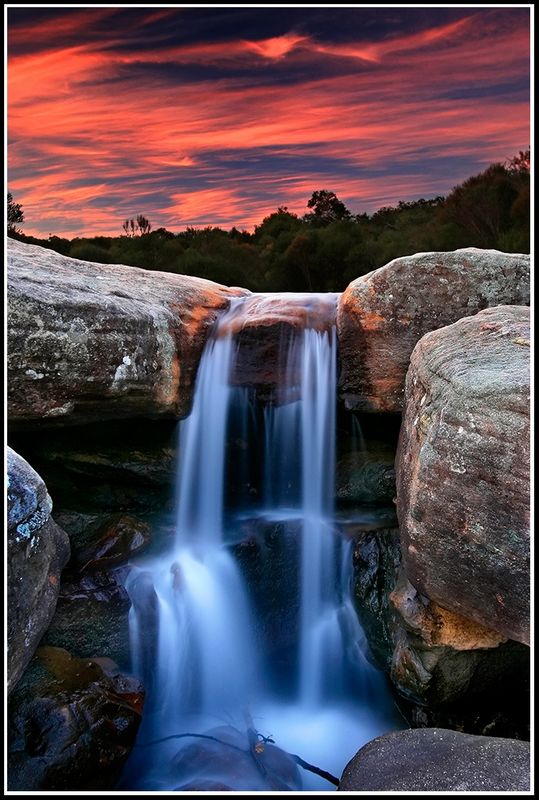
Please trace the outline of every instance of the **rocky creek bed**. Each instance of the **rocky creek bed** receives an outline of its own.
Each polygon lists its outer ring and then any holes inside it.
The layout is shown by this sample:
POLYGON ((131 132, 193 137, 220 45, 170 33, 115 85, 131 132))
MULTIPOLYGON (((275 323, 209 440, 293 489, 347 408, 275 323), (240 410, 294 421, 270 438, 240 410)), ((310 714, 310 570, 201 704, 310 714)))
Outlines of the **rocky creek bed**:
MULTIPOLYGON (((338 299, 339 387, 334 536, 350 543, 354 604, 368 643, 368 658, 387 674, 405 728, 364 746, 344 772, 339 790, 506 790, 526 790, 529 779, 529 354, 529 257, 473 249, 400 259, 357 281, 338 299)), ((106 790, 114 787, 132 750, 143 714, 145 687, 132 674, 126 577, 136 558, 160 552, 174 537, 174 487, 177 461, 176 418, 189 412, 199 356, 219 310, 244 292, 180 276, 152 274, 133 268, 82 263, 37 247, 9 241, 9 350, 8 553, 9 779, 12 790, 106 790)), ((241 434, 227 442, 229 508, 243 510, 232 549, 252 591, 265 641, 271 644, 276 673, 286 675, 299 612, 290 571, 296 567, 294 522, 263 519, 254 512, 262 492, 256 452, 249 472, 234 470, 246 446, 241 434)), ((283 330, 303 323, 275 303, 267 326, 256 303, 245 328, 244 353, 280 340, 283 330)), ((245 357, 243 368, 263 404, 277 376, 274 345, 261 357, 245 357)), ((191 745, 191 757, 208 761, 207 748, 191 745)), ((216 779, 199 777, 196 788, 217 788, 216 779)))

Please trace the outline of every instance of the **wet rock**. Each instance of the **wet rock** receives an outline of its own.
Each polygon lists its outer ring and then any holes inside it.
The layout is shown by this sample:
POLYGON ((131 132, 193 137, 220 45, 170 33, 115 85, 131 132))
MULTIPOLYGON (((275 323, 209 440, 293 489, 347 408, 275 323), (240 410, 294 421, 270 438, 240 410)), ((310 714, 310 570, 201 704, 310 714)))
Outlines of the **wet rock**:
POLYGON ((150 537, 150 526, 134 516, 126 514, 118 514, 108 518, 105 522, 100 524, 95 532, 96 543, 90 547, 77 554, 80 571, 106 570, 112 566, 127 562, 130 558, 139 553, 148 545, 150 537))
POLYGON ((412 586, 442 607, 499 632, 503 636, 525 643, 529 642, 529 481, 530 467, 529 444, 529 308, 501 306, 487 310, 424 337, 414 350, 406 384, 406 405, 397 458, 398 511, 405 568, 412 586))
POLYGON ((55 500, 55 510, 90 513, 126 511, 139 514, 170 507, 173 503, 173 494, 169 488, 174 484, 177 462, 177 422, 149 420, 136 424, 130 419, 38 431, 12 433, 13 446, 36 467, 45 480, 55 500))
POLYGON ((345 506, 335 511, 336 530, 346 539, 360 540, 365 532, 382 531, 389 529, 398 529, 398 523, 395 506, 345 506))
POLYGON ((189 411, 196 370, 207 335, 219 311, 227 306, 231 298, 248 293, 244 290, 232 289, 198 278, 117 265, 96 264, 63 256, 51 250, 8 239, 8 337, 9 415, 12 424, 68 424, 115 418, 167 415, 173 417, 183 416, 189 411))
POLYGON ((111 658, 125 669, 129 669, 130 661, 128 615, 131 603, 124 585, 126 578, 126 568, 121 567, 107 571, 86 572, 81 575, 72 573, 63 579, 55 613, 43 639, 44 644, 67 649, 77 657, 92 658, 100 654, 111 658))
POLYGON ((301 521, 295 520, 279 521, 259 518, 244 521, 241 530, 244 539, 233 547, 234 556, 242 572, 257 621, 256 632, 263 650, 271 655, 270 661, 272 673, 281 685, 295 679, 294 661, 299 632, 299 615, 300 605, 298 575, 300 561, 301 521))
POLYGON ((8 646, 8 691, 12 690, 29 662, 42 636, 53 616, 59 591, 61 570, 69 559, 70 550, 68 536, 51 518, 52 502, 44 482, 31 466, 11 448, 7 448, 7 498, 8 620, 7 642, 8 646))
POLYGON ((388 264, 352 282, 340 297, 337 321, 341 370, 339 385, 340 393, 348 408, 374 412, 402 412, 405 378, 412 350, 423 335, 476 313, 485 308, 502 304, 529 305, 529 255, 503 253, 498 251, 467 248, 450 252, 421 253, 393 260, 388 264))
POLYGON ((391 607, 389 597, 396 584, 401 558, 398 528, 379 529, 371 527, 356 533, 353 552, 354 588, 355 607, 369 644, 370 649, 378 666, 389 672, 393 653, 393 639, 391 607))
POLYGON ((126 588, 138 622, 138 641, 136 645, 141 658, 139 668, 148 692, 152 692, 157 679, 156 670, 158 658, 159 606, 157 594, 154 587, 152 573, 143 569, 136 568, 132 569, 126 582, 126 588))
POLYGON ((530 786, 530 757, 529 744, 509 739, 474 736, 439 728, 428 728, 419 730, 404 730, 384 735, 371 741, 361 748, 345 768, 337 791, 406 791, 410 792, 437 791, 512 791, 526 792, 530 786))
POLYGON ((246 734, 230 726, 221 726, 207 731, 206 735, 214 737, 220 741, 197 739, 182 745, 173 760, 175 774, 188 785, 205 785, 209 782, 222 784, 237 791, 292 791, 301 789, 302 783, 297 764, 290 755, 273 744, 260 741, 254 747, 246 734))
MULTIPOLYGON (((241 313, 221 328, 221 335, 233 334, 237 345, 236 359, 231 378, 234 384, 256 388, 259 397, 264 399, 270 396, 279 403, 296 398, 280 396, 277 389, 285 384, 282 370, 286 367, 291 335, 308 327, 321 331, 329 331, 335 323, 337 295, 284 293, 280 295, 252 295, 243 303, 241 313)), ((300 372, 293 378, 294 366, 288 361, 288 367, 292 374, 287 374, 287 382, 300 382, 300 372)))
POLYGON ((36 684, 14 694, 9 713, 8 784, 10 791, 82 791, 112 789, 133 744, 140 722, 143 703, 143 690, 139 680, 120 674, 113 662, 73 658, 67 651, 45 646, 37 651, 45 670, 36 684))
POLYGON ((340 504, 356 503, 385 504, 391 503, 396 494, 394 461, 395 457, 395 449, 388 443, 369 443, 368 449, 349 452, 344 454, 338 461, 336 467, 336 497, 340 504))

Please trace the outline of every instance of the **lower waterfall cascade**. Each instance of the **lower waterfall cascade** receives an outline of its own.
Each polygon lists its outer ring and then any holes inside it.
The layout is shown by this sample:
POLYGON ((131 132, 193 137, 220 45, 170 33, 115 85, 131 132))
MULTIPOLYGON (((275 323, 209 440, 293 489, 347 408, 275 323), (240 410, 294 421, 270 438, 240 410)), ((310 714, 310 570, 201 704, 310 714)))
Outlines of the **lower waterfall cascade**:
MULTIPOLYGON (((290 753, 338 777, 353 754, 370 739, 401 726, 385 676, 373 666, 352 599, 352 542, 335 532, 335 497, 337 346, 334 295, 289 295, 285 301, 303 309, 305 325, 288 327, 278 340, 279 381, 261 401, 256 389, 232 379, 238 357, 245 298, 234 299, 214 328, 201 358, 191 414, 180 423, 175 533, 165 550, 139 556, 132 562, 125 586, 132 602, 129 619, 132 670, 146 685, 145 709, 136 744, 121 777, 118 789, 155 791, 284 790, 329 791, 336 788, 323 777, 287 761, 290 753), (254 564, 244 540, 246 529, 265 559, 277 550, 287 573, 282 582, 291 601, 284 619, 277 588, 260 584, 260 565, 254 564), (259 474, 259 492, 248 494, 253 463, 259 474), (263 534, 268 530, 282 539, 269 548, 263 534), (261 753, 262 767, 248 758, 249 752, 261 753), (231 503, 228 483, 240 485, 231 503), (309 303, 316 303, 317 313, 311 316, 309 303), (320 307, 328 321, 320 325, 320 307)), ((353 440, 365 446, 360 430, 353 440)))

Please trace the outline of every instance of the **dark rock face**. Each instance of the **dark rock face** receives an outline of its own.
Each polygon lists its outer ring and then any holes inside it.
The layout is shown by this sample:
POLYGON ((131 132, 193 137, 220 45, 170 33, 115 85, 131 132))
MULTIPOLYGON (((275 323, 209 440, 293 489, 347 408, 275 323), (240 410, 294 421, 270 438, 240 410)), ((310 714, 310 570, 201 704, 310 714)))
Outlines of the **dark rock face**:
POLYGON ((529 604, 530 584, 529 561, 529 336, 529 309, 502 306, 487 310, 424 337, 414 350, 406 383, 406 403, 397 457, 398 508, 404 565, 410 581, 417 590, 442 607, 499 632, 503 636, 525 643, 529 642, 529 604))
POLYGON ((301 555, 301 523, 297 520, 278 522, 261 519, 245 520, 242 531, 244 539, 234 546, 233 553, 243 574, 257 621, 257 632, 263 650, 269 654, 273 675, 281 683, 295 679, 293 648, 298 641, 300 604, 298 574, 301 555))
POLYGON ((106 659, 82 660, 72 658, 67 651, 45 646, 38 653, 48 675, 30 689, 14 693, 9 716, 9 742, 8 753, 9 789, 13 791, 65 790, 111 790, 132 747, 140 721, 143 703, 143 690, 138 680, 120 674, 113 663, 106 659))
POLYGON ((396 451, 389 444, 379 443, 375 446, 372 442, 367 450, 358 450, 344 454, 338 461, 336 467, 336 499, 341 504, 357 504, 366 503, 386 505, 391 503, 396 494, 394 460, 396 451))
POLYGON ((8 366, 9 388, 8 409, 12 425, 33 423, 68 424, 115 418, 167 415, 175 417, 188 413, 196 370, 207 335, 219 311, 227 306, 231 298, 248 293, 244 290, 227 288, 199 278, 154 272, 128 266, 95 264, 66 257, 48 249, 8 239, 8 366))
POLYGON ((395 586, 401 559, 400 545, 398 528, 363 530, 355 535, 353 556, 354 578, 354 596, 356 609, 377 665, 389 672, 393 653, 392 619, 389 595, 395 586))
POLYGON ((7 555, 8 559, 8 692, 13 689, 31 658, 54 613, 59 590, 60 572, 68 560, 70 552, 68 536, 51 518, 52 502, 42 479, 25 460, 9 447, 7 451, 8 509, 7 555))
POLYGON ((177 422, 169 420, 119 420, 55 429, 9 432, 12 446, 33 464, 43 477, 55 501, 55 515, 60 512, 93 513, 126 511, 136 514, 162 510, 172 506, 177 454, 177 422))
POLYGON ((106 519, 97 529, 95 533, 97 541, 89 547, 78 554, 79 567, 81 572, 107 569, 113 566, 127 562, 129 558, 141 552, 149 544, 150 534, 150 526, 133 515, 125 514, 117 514, 106 519))
POLYGON ((388 673, 398 694, 397 700, 403 714, 414 726, 434 725, 459 729, 471 733, 489 733, 526 739, 529 735, 529 648, 516 642, 505 641, 504 637, 468 619, 448 611, 417 592, 407 579, 402 568, 398 529, 376 529, 357 532, 354 539, 354 597, 357 612, 376 663, 388 673), (512 692, 507 695, 499 692, 499 685, 512 685, 512 692))
POLYGON ((475 314, 485 308, 502 304, 529 305, 529 255, 502 253, 498 251, 467 248, 451 252, 423 253, 396 259, 385 266, 353 281, 340 297, 337 321, 341 363, 340 394, 348 408, 374 412, 384 411, 398 413, 402 410, 405 378, 413 348, 424 334, 475 314))
POLYGON ((474 736, 440 728, 426 728, 418 730, 404 730, 378 737, 362 747, 345 768, 337 791, 439 791, 528 791, 530 786, 530 759, 529 744, 509 739, 481 736, 474 736))
POLYGON ((128 614, 131 603, 123 584, 125 579, 126 568, 121 567, 107 571, 89 571, 82 574, 67 575, 63 578, 55 612, 43 638, 43 643, 68 650, 75 656, 83 658, 92 658, 102 654, 111 658, 126 670, 130 665, 128 614))

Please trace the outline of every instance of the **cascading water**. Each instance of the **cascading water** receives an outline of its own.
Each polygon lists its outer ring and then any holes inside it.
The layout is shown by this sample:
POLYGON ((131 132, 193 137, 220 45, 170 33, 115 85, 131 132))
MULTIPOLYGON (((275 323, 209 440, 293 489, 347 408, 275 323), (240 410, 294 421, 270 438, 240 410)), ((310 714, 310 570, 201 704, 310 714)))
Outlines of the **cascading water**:
MULTIPOLYGON (((225 513, 226 455, 231 416, 238 418, 246 451, 255 445, 248 431, 255 428, 252 392, 230 384, 238 349, 235 337, 244 300, 236 300, 219 322, 202 356, 191 415, 181 425, 176 537, 168 553, 133 565, 126 585, 132 599, 130 622, 134 670, 143 678, 149 692, 138 742, 155 744, 131 758, 120 788, 155 789, 217 787, 228 777, 235 750, 228 751, 223 768, 215 754, 202 757, 196 748, 178 754, 178 735, 209 732, 220 741, 236 741, 236 753, 246 750, 254 729, 275 739, 277 745, 339 774, 349 757, 367 740, 393 727, 384 680, 365 658, 364 638, 350 598, 351 545, 335 534, 333 520, 335 453, 336 374, 335 296, 317 297, 330 322, 313 326, 310 317, 281 344, 282 378, 260 416, 265 430, 256 437, 264 442, 262 504, 256 512, 261 519, 300 520, 301 553, 295 566, 298 599, 295 686, 292 694, 271 680, 271 655, 258 634, 256 612, 232 547, 242 520, 225 513), (189 758, 195 765, 193 775, 184 767, 189 758)), ((259 790, 300 788, 299 778, 260 777, 260 769, 253 774, 234 775, 234 789, 259 790)), ((304 773, 303 789, 331 789, 322 778, 304 773)), ((300 296, 287 299, 300 307, 308 301, 300 296)), ((246 463, 233 465, 238 474, 247 469, 246 463)))

